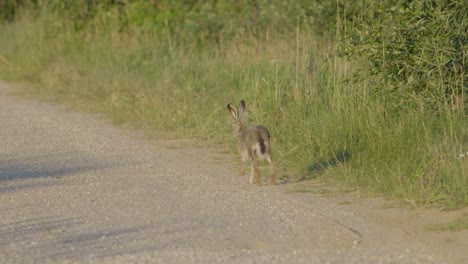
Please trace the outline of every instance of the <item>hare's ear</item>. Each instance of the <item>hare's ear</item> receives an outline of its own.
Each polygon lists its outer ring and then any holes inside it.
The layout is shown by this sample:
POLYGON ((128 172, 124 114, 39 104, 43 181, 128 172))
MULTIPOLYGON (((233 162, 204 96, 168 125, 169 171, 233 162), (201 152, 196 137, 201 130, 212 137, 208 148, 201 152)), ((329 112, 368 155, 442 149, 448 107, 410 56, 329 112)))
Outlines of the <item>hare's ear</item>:
POLYGON ((241 100, 239 105, 238 110, 239 118, 242 120, 244 120, 245 116, 245 101, 243 100, 241 100))
POLYGON ((235 109, 232 105, 232 104, 229 103, 227 106, 227 108, 229 111, 232 117, 236 120, 238 116, 237 117, 237 113, 235 109))

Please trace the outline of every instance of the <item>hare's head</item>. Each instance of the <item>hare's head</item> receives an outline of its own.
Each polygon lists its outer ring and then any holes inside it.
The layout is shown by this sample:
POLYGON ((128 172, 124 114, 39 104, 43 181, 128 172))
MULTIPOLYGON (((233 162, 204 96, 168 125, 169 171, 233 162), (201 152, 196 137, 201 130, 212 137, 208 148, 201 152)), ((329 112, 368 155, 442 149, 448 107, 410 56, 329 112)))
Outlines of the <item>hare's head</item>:
POLYGON ((234 120, 234 122, 232 126, 232 132, 234 137, 239 137, 242 132, 246 129, 245 122, 245 104, 244 100, 241 100, 237 112, 230 102, 227 106, 227 107, 230 113, 234 120))

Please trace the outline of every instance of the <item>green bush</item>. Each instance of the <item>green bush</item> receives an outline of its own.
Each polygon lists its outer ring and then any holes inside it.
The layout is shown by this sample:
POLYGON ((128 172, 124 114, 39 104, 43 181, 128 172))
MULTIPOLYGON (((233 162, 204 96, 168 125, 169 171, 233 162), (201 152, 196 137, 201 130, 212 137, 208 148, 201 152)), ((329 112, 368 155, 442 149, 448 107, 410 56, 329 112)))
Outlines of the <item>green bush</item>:
POLYGON ((185 35, 189 38, 196 38, 203 41, 219 41, 219 39, 235 35, 240 30, 258 36, 261 32, 269 30, 279 33, 294 32, 298 26, 313 30, 321 34, 329 32, 335 28, 338 12, 340 17, 351 20, 358 14, 369 0, 361 0, 354 3, 342 0, 336 1, 280 1, 258 0, 212 0, 208 1, 200 0, 182 1, 160 0, 104 0, 100 1, 92 0, 50 0, 46 1, 30 0, 5 0, 0 3, 0 20, 12 20, 21 6, 45 11, 64 20, 73 25, 74 29, 78 31, 95 26, 95 22, 116 22, 116 26, 123 30, 130 28, 154 32, 168 30, 181 36, 185 35))
POLYGON ((358 18, 354 26, 345 37, 341 50, 343 54, 363 62, 364 70, 357 80, 360 82, 366 80, 380 96, 391 102, 395 106, 407 108, 429 108, 439 110, 463 110, 468 89, 468 83, 466 66, 468 45, 468 6, 464 0, 452 1, 439 0, 423 1, 390 0, 381 2, 371 7, 373 11, 358 18))
POLYGON ((35 5, 37 5, 37 0, 4 0, 0 1, 0 22, 5 21, 13 21, 20 8, 25 7, 23 6, 31 7, 35 5))

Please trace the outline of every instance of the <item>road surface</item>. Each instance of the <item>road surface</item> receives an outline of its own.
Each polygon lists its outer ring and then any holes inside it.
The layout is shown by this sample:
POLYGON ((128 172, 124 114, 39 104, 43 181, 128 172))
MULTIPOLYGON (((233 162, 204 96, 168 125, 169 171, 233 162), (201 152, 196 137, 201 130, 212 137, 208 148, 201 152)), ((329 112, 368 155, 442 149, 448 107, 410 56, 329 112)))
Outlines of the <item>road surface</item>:
POLYGON ((0 263, 305 263, 468 263, 468 232, 427 232, 427 225, 453 216, 435 209, 413 210, 398 208, 383 209, 381 199, 365 199, 341 195, 331 197, 309 193, 294 193, 295 184, 258 187, 248 183, 248 177, 237 176, 236 159, 204 146, 203 142, 149 137, 140 131, 114 126, 98 115, 73 112, 65 107, 9 95, 17 88, 0 82, 0 263))

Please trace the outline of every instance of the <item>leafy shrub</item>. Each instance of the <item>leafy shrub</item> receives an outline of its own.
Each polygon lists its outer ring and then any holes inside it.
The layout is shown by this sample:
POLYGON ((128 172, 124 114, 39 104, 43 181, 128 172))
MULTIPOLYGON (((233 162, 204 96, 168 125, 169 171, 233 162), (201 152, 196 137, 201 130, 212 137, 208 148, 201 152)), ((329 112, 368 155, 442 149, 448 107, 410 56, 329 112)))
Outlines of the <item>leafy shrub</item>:
POLYGON ((23 7, 24 6, 32 6, 37 4, 37 0, 1 0, 0 3, 0 22, 3 21, 12 21, 15 17, 19 9, 23 7))
POLYGON ((374 12, 360 17, 350 33, 345 36, 341 51, 352 58, 365 61, 365 68, 363 74, 356 80, 361 81, 368 78, 376 91, 397 106, 401 107, 441 109, 454 109, 463 110, 468 89, 468 82, 466 68, 468 35, 468 25, 467 21, 468 7, 465 0, 453 1, 438 0, 426 1, 388 0, 371 8, 374 12))
POLYGON ((47 12, 67 21, 75 30, 80 31, 93 26, 96 21, 107 22, 118 22, 117 26, 122 30, 130 28, 147 31, 156 31, 168 30, 180 36, 185 35, 189 38, 195 38, 202 41, 212 41, 219 42, 220 37, 232 37, 240 31, 249 33, 256 36, 268 30, 278 33, 294 32, 298 26, 307 28, 319 33, 328 33, 336 28, 337 12, 341 18, 351 21, 362 10, 364 5, 371 0, 361 0, 351 3, 345 0, 331 1, 280 1, 258 0, 212 0, 208 1, 200 0, 181 1, 161 0, 50 0, 46 1, 28 0, 5 0, 0 2, 0 19, 12 20, 20 7, 24 6, 47 12))

